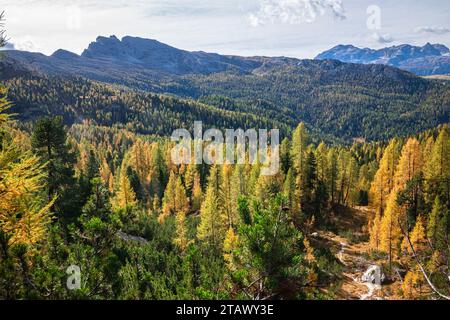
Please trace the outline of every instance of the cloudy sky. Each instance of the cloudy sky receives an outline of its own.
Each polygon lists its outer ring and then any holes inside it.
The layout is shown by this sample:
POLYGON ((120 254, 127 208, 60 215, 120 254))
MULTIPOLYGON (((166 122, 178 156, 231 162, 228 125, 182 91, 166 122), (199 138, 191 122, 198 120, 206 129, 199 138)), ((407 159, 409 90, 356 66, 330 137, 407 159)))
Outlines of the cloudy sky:
POLYGON ((31 0, 0 0, 0 9, 5 11, 7 32, 12 46, 20 50, 37 51, 49 54, 60 48, 80 53, 99 35, 108 36, 113 34, 119 37, 129 35, 155 39, 182 49, 215 52, 225 54, 283 56, 310 58, 337 44, 353 44, 357 46, 377 48, 405 43, 423 45, 427 42, 444 44, 450 47, 450 1, 446 0, 259 0, 31 0))

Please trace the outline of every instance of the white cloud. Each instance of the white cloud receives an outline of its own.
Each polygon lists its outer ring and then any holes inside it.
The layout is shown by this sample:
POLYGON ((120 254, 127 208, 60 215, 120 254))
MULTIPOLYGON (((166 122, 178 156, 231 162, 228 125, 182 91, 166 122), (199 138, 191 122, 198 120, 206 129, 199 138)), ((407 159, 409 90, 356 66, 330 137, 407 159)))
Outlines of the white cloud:
POLYGON ((350 43, 360 47, 381 45, 376 39, 385 43, 391 39, 384 34, 392 34, 396 43, 422 44, 428 42, 450 43, 450 33, 442 34, 426 32, 419 33, 413 32, 417 26, 448 26, 448 16, 450 1, 439 0, 417 1, 395 1, 391 2, 367 0, 289 0, 126 0, 0 0, 1 10, 5 9, 7 36, 20 47, 35 47, 34 51, 50 54, 61 48, 80 54, 99 35, 108 36, 114 34, 121 38, 126 35, 150 38, 187 50, 200 50, 225 54, 245 55, 288 56, 310 58, 337 44, 350 43), (383 10, 383 29, 367 30, 365 23, 367 6, 378 2, 383 10), (258 25, 266 23, 265 27, 253 28, 250 23, 258 25), (77 15, 77 10, 68 10, 72 7, 81 9, 81 15, 77 15), (382 36, 371 37, 376 30, 382 36), (24 36, 29 36, 28 44, 24 36), (347 18, 340 22, 339 17, 347 18), (300 29, 296 23, 302 23, 300 29))
POLYGON ((393 42, 394 40, 391 35, 387 33, 388 34, 381 34, 377 32, 375 32, 372 36, 373 39, 377 42, 381 44, 384 44, 393 42))
POLYGON ((23 51, 36 52, 40 50, 40 48, 36 45, 34 40, 29 36, 24 36, 22 37, 16 37, 11 39, 8 44, 7 46, 9 51, 11 49, 23 51))
POLYGON ((271 23, 280 22, 290 24, 297 24, 305 22, 310 23, 315 21, 319 16, 323 16, 326 11, 330 11, 337 19, 346 19, 345 11, 341 0, 262 0, 260 7, 258 12, 249 15, 249 19, 252 26, 257 26, 271 23))
POLYGON ((441 26, 423 26, 415 28, 415 32, 420 33, 429 33, 436 34, 440 35, 450 33, 450 28, 441 26))

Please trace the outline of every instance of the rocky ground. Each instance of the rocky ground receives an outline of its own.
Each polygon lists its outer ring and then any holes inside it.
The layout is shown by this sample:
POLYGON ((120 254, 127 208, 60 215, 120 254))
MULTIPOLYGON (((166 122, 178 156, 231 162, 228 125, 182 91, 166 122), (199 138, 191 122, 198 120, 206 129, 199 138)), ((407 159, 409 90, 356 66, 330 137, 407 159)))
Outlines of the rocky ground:
POLYGON ((343 212, 335 217, 335 223, 336 229, 334 232, 328 231, 318 231, 316 236, 323 244, 328 246, 342 264, 343 268, 342 274, 340 275, 341 285, 339 289, 336 293, 336 299, 349 300, 388 300, 397 299, 396 294, 398 288, 400 284, 396 281, 386 281, 379 285, 366 281, 363 276, 370 267, 379 265, 379 262, 371 260, 369 253, 369 248, 367 226, 368 217, 372 214, 371 210, 365 207, 357 207, 343 212))

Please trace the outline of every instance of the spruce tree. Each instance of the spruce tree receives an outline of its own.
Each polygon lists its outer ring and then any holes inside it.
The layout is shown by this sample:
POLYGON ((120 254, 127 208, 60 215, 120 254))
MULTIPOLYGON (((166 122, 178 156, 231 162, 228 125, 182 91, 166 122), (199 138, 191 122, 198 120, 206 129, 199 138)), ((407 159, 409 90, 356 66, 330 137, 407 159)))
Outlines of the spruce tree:
POLYGON ((50 201, 57 195, 57 199, 52 209, 56 211, 59 216, 66 217, 79 213, 82 204, 79 198, 73 169, 76 159, 75 154, 71 152, 69 144, 67 142, 67 135, 62 122, 62 117, 58 117, 49 118, 42 118, 36 122, 31 139, 32 147, 35 153, 41 159, 41 163, 46 165, 47 176, 46 183, 48 198, 50 201))
POLYGON ((448 233, 447 229, 448 227, 450 215, 448 210, 441 200, 439 196, 437 196, 434 203, 433 207, 428 219, 427 230, 427 238, 431 241, 432 245, 435 249, 440 250, 445 249, 447 241, 448 233))
POLYGON ((450 193, 450 138, 448 132, 448 127, 446 124, 439 132, 439 134, 432 148, 430 156, 425 166, 424 171, 425 184, 427 191, 428 199, 431 203, 434 199, 432 198, 439 195, 444 202, 448 202, 450 193))

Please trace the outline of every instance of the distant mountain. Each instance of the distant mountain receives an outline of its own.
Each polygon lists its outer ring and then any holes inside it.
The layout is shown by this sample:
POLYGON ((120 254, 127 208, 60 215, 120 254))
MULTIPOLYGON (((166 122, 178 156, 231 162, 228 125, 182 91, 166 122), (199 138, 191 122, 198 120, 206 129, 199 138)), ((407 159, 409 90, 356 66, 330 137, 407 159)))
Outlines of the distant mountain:
POLYGON ((275 63, 279 60, 288 61, 286 60, 297 61, 296 59, 276 58, 227 56, 212 53, 198 52, 191 52, 175 48, 155 40, 126 36, 120 40, 115 36, 106 37, 100 36, 79 56, 73 53, 60 49, 50 56, 46 56, 39 53, 34 53, 19 51, 5 51, 8 58, 12 59, 30 69, 46 73, 57 74, 63 72, 68 72, 101 79, 104 78, 105 69, 112 78, 115 73, 124 71, 130 74, 136 73, 141 74, 145 77, 152 74, 160 76, 169 75, 208 74, 226 71, 247 72, 271 62, 275 63))
MULTIPOLYGON (((155 40, 127 37, 121 40, 113 37, 98 37, 80 56, 60 49, 49 57, 42 54, 18 51, 5 51, 4 57, 0 59, 0 78, 7 81, 10 91, 9 96, 15 105, 14 110, 28 121, 44 114, 63 114, 68 124, 88 118, 85 113, 106 110, 105 117, 123 125, 128 125, 128 117, 122 116, 115 119, 115 115, 136 113, 136 132, 165 134, 173 126, 160 124, 167 120, 173 125, 183 126, 190 121, 176 122, 176 112, 182 119, 195 119, 186 114, 212 110, 210 115, 204 116, 219 128, 240 128, 244 123, 247 128, 258 124, 266 128, 277 127, 287 132, 303 121, 321 137, 339 138, 348 141, 361 137, 370 140, 387 139, 400 134, 413 134, 449 121, 450 107, 450 85, 444 81, 423 79, 403 70, 385 65, 370 65, 346 63, 334 60, 304 60, 280 57, 249 57, 227 56, 210 53, 185 51, 166 45, 155 40), (79 77, 96 81, 89 82, 93 89, 104 92, 103 96, 109 96, 110 85, 128 92, 137 102, 130 103, 131 99, 102 98, 100 102, 94 93, 79 93, 74 85, 75 98, 65 92, 70 83, 77 83, 79 77), (167 105, 167 116, 156 113, 158 105, 145 101, 142 91, 175 96, 179 99, 167 105), (34 96, 41 97, 31 102, 29 92, 37 92, 34 96), (77 110, 84 104, 90 108, 77 110), (102 81, 101 88, 93 85, 102 81), (170 109, 177 108, 173 116, 170 109), (61 107, 71 112, 61 112, 61 107), (61 87, 59 83, 68 83, 61 87)), ((97 119, 99 123, 104 123, 102 119, 97 119)))
POLYGON ((388 65, 412 72, 418 75, 424 76, 450 73, 450 51, 446 46, 439 44, 432 44, 428 43, 422 47, 407 45, 408 44, 385 48, 377 50, 366 48, 362 49, 351 45, 339 45, 318 55, 315 59, 320 60, 333 59, 345 62, 365 64, 381 64, 388 65))
POLYGON ((9 77, 13 71, 21 75, 28 72, 50 75, 73 75, 85 77, 89 79, 126 85, 148 90, 156 90, 149 80, 158 80, 173 77, 177 77, 189 75, 205 75, 223 72, 249 73, 259 68, 283 65, 290 65, 298 63, 298 59, 279 57, 251 57, 229 56, 203 52, 191 52, 175 48, 154 40, 127 36, 120 40, 115 36, 106 37, 100 36, 88 46, 80 56, 64 50, 58 50, 50 56, 46 56, 40 53, 34 53, 22 51, 10 50, 2 51, 6 54, 0 61, 0 73, 9 77))
POLYGON ((247 58, 227 56, 202 52, 191 52, 178 49, 154 40, 127 36, 120 40, 114 36, 108 38, 104 37, 98 37, 82 54, 82 58, 96 59, 123 65, 137 65, 145 68, 178 75, 196 73, 205 74, 224 71, 229 69, 244 70, 249 70, 260 66, 262 62, 261 59, 247 58))

